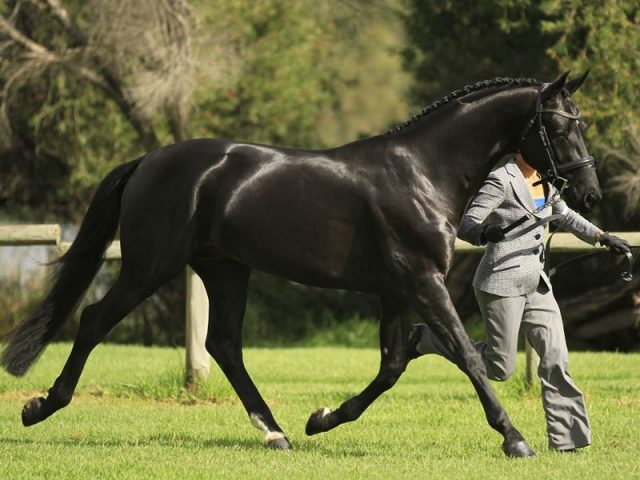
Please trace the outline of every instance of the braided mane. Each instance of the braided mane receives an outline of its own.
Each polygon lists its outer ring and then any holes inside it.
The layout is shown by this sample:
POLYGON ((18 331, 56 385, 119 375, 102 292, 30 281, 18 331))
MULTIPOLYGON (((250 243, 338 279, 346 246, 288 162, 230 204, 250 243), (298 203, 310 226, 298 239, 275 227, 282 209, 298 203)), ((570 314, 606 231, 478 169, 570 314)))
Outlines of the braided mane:
POLYGON ((477 82, 454 91, 424 108, 408 120, 401 124, 387 131, 387 135, 398 132, 413 124, 422 117, 448 103, 455 99, 457 99, 474 92, 494 87, 501 87, 505 86, 511 88, 538 85, 542 84, 538 80, 531 78, 511 78, 505 77, 503 78, 496 78, 492 80, 486 80, 477 82))

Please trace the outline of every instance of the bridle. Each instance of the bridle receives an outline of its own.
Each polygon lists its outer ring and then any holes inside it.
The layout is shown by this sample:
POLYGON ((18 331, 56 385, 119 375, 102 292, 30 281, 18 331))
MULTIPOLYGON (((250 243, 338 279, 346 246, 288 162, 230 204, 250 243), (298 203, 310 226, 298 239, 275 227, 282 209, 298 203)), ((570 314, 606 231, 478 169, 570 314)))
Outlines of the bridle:
MULTIPOLYGON (((551 109, 543 109, 542 104, 542 94, 549 84, 542 84, 536 98, 536 106, 534 115, 527 124, 521 136, 518 151, 521 151, 522 146, 537 123, 537 133, 547 157, 550 167, 546 172, 540 173, 541 179, 535 184, 545 182, 550 183, 556 188, 556 192, 545 203, 538 211, 542 210, 548 206, 559 201, 563 192, 569 186, 569 181, 564 175, 569 172, 586 167, 596 167, 596 160, 590 155, 562 164, 557 163, 557 157, 542 120, 542 114, 558 115, 577 121, 581 119, 580 112, 572 113, 561 110, 551 109)), ((553 214, 536 221, 531 225, 513 234, 505 236, 505 240, 513 240, 522 236, 531 231, 552 221, 565 219, 565 214, 553 214)), ((571 259, 549 270, 549 263, 545 260, 545 269, 551 278, 559 270, 576 260, 586 258, 604 251, 598 250, 571 259)), ((631 253, 626 253, 627 267, 620 275, 624 281, 632 281, 633 258, 631 253)), ((527 214, 501 230, 506 234, 521 225, 532 216, 535 212, 527 212, 527 214)), ((546 244, 545 251, 549 251, 552 233, 546 244)))
POLYGON ((540 172, 541 177, 541 182, 547 182, 553 184, 561 195, 570 183, 564 175, 569 172, 586 167, 591 167, 595 168, 596 164, 595 160, 591 155, 587 155, 579 159, 562 164, 557 161, 557 157, 542 120, 542 114, 559 115, 577 121, 581 119, 580 112, 572 113, 561 110, 549 109, 544 109, 542 105, 542 94, 549 84, 547 83, 542 85, 537 94, 535 111, 534 115, 527 124, 522 134, 518 148, 519 151, 531 132, 535 130, 534 127, 537 126, 537 133, 547 157, 550 167, 546 172, 540 172))

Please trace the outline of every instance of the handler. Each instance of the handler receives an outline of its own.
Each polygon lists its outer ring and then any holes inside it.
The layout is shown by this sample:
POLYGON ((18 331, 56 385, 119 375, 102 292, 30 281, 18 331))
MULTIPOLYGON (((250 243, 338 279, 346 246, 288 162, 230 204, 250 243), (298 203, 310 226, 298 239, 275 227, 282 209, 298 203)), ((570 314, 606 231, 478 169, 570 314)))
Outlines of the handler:
MULTIPOLYGON (((546 418, 549 448, 558 451, 571 451, 591 444, 590 427, 583 396, 568 373, 568 354, 561 315, 549 279, 543 270, 544 258, 543 225, 527 233, 507 241, 503 229, 524 215, 531 214, 534 221, 558 213, 563 215, 562 228, 591 244, 599 242, 615 254, 625 254, 631 250, 626 241, 602 231, 567 206, 552 185, 539 183, 541 176, 518 154, 516 157, 491 173, 469 206, 461 222, 458 237, 475 245, 488 245, 475 274, 473 284, 486 329, 486 343, 477 342, 476 347, 484 361, 489 379, 503 381, 511 377, 516 365, 517 341, 520 327, 541 359, 538 373, 541 382, 543 406, 546 418)), ((420 324, 412 334, 411 342, 415 344, 414 358, 429 353, 439 354, 451 360, 451 356, 433 333, 426 325, 420 324)), ((524 229, 533 222, 527 221, 519 230, 524 229)))

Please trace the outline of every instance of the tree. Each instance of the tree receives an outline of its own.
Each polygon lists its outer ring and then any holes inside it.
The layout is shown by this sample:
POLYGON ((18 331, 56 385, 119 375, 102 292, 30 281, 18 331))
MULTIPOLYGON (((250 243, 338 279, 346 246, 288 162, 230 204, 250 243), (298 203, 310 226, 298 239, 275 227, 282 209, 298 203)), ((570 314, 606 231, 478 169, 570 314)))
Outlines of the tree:
POLYGON ((298 146, 320 146, 317 124, 320 112, 336 104, 336 86, 341 80, 335 59, 348 46, 346 37, 365 17, 360 13, 370 8, 368 2, 312 2, 217 0, 210 2, 178 0, 102 1, 12 0, 4 3, 0 18, 0 79, 2 83, 0 143, 2 194, 11 208, 23 206, 38 210, 46 204, 50 215, 78 218, 97 182, 116 164, 164 144, 194 136, 211 136, 298 146))
POLYGON ((632 153, 637 144, 640 125, 640 100, 637 94, 637 80, 640 75, 640 0, 622 2, 617 0, 566 2, 555 0, 541 4, 548 19, 541 24, 541 33, 559 38, 547 52, 560 70, 584 71, 590 69, 590 77, 581 90, 580 104, 589 125, 587 137, 596 155, 606 161, 600 173, 605 189, 606 200, 598 213, 604 229, 638 230, 640 226, 640 217, 634 185, 640 182, 640 158, 632 153))
MULTIPOLYGON (((638 154, 638 133, 640 126, 640 100, 636 94, 638 78, 640 74, 640 4, 639 0, 627 1, 547 0, 540 2, 529 0, 481 0, 472 4, 450 1, 436 2, 409 0, 405 21, 410 43, 405 52, 406 66, 416 79, 412 97, 423 103, 472 81, 499 76, 527 76, 549 81, 568 69, 577 74, 590 68, 590 76, 575 98, 588 125, 587 136, 590 151, 597 158, 604 159, 599 169, 600 180, 605 192, 605 200, 592 216, 604 230, 640 230, 640 210, 638 206, 640 178, 640 158, 638 154)), ((618 269, 600 258, 571 265, 571 276, 559 276, 556 290, 559 302, 566 314, 567 334, 587 343, 599 340, 587 336, 602 331, 603 321, 612 331, 607 339, 590 345, 628 348, 639 343, 635 326, 637 322, 633 297, 640 287, 640 280, 620 286, 618 269), (609 317, 618 319, 615 323, 607 322, 609 317), (624 336, 632 342, 619 342, 624 336)), ((476 261, 458 259, 450 278, 449 286, 463 316, 472 316, 476 309, 468 288, 476 261)))
MULTIPOLYGON (((483 0, 461 8, 460 3, 451 1, 437 2, 410 0, 405 20, 410 44, 405 52, 406 66, 415 77, 414 98, 422 103, 431 101, 437 96, 479 79, 500 76, 531 76, 547 82, 562 71, 571 70, 577 74, 590 69, 589 79, 580 90, 578 102, 590 127, 586 132, 591 148, 598 156, 611 151, 629 151, 633 146, 633 135, 640 127, 640 100, 636 94, 640 65, 640 4, 638 0, 624 2, 609 0, 599 2, 551 0, 536 2, 532 0, 483 0)), ((620 202, 607 202, 612 206, 600 219, 610 223, 609 228, 630 228, 621 215, 620 202)), ((605 186, 624 169, 628 170, 629 164, 612 162, 602 173, 605 186)))
POLYGON ((547 56, 546 49, 553 45, 554 37, 539 35, 539 23, 546 17, 534 1, 526 0, 482 0, 464 3, 451 0, 435 2, 427 0, 409 0, 404 19, 408 40, 404 53, 406 67, 413 75, 415 80, 411 95, 415 103, 426 104, 451 91, 480 80, 506 76, 549 78, 554 72, 554 65, 547 56))
MULTIPOLYGON (((0 78, 5 126, 0 132, 11 132, 0 141, 0 195, 6 199, 0 210, 11 219, 79 221, 97 184, 112 167, 160 145, 192 136, 211 136, 306 147, 320 147, 329 143, 320 123, 340 109, 340 96, 358 89, 353 73, 344 74, 344 52, 358 51, 349 59, 370 58, 378 46, 355 34, 368 25, 372 14, 383 24, 386 0, 313 1, 263 0, 252 2, 237 0, 143 0, 132 2, 125 0, 13 0, 0 3, 0 78)), ((336 293, 316 294, 303 287, 288 287, 297 304, 273 308, 273 301, 288 283, 255 275, 253 303, 247 329, 259 336, 283 333, 280 337, 299 338, 311 327, 335 321, 324 313, 337 305, 343 308, 334 317, 345 317, 370 312, 359 299, 336 293), (281 327, 266 327, 267 321, 280 322, 281 327)), ((110 339, 178 344, 183 342, 183 298, 176 282, 157 299, 113 332, 110 339)), ((399 96, 375 96, 380 126, 386 126, 393 119, 384 116, 398 108, 399 96)), ((376 75, 381 89, 390 83, 385 73, 376 75)), ((76 329, 71 323, 63 333, 68 338, 76 329)), ((372 124, 366 113, 359 117, 363 125, 372 124)), ((103 277, 96 282, 103 285, 113 280, 103 277)))
POLYGON ((380 1, 366 2, 358 0, 347 2, 330 1, 326 2, 269 0, 250 2, 242 0, 216 0, 214 8, 216 29, 239 61, 231 64, 226 78, 218 79, 202 95, 198 110, 203 135, 309 148, 323 146, 318 125, 320 113, 335 107, 339 103, 338 91, 343 84, 342 59, 346 51, 359 46, 350 35, 359 31, 360 23, 372 15, 366 12, 380 1))
MULTIPOLYGON (((96 0, 63 4, 58 0, 18 0, 5 3, 0 22, 0 42, 2 93, 0 100, 0 146, 3 152, 3 170, 9 170, 11 183, 4 193, 10 197, 18 191, 34 189, 31 181, 40 169, 58 180, 52 185, 60 187, 68 174, 69 184, 63 191, 73 206, 78 197, 84 199, 103 174, 123 159, 120 152, 132 153, 141 148, 148 150, 159 146, 163 120, 174 139, 186 138, 190 134, 186 118, 191 92, 191 30, 189 26, 189 9, 185 0, 153 0, 101 2, 96 0), (122 137, 114 142, 105 141, 105 128, 122 137)), ((34 196, 21 199, 37 203, 51 200, 52 194, 42 195, 42 185, 37 185, 34 196)))

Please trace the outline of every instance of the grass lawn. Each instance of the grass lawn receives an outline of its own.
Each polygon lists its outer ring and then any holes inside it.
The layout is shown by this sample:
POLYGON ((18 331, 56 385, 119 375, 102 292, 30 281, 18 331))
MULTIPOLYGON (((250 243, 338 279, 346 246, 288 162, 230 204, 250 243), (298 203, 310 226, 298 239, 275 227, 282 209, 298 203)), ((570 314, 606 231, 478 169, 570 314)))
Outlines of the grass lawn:
POLYGON ((538 391, 524 389, 521 375, 494 387, 516 425, 539 456, 524 460, 507 459, 500 450, 501 436, 489 428, 470 382, 454 367, 437 357, 422 358, 412 363, 396 387, 379 399, 359 420, 315 437, 306 437, 303 429, 310 412, 321 406, 337 407, 342 401, 364 388, 377 369, 378 353, 371 349, 324 348, 276 349, 246 349, 245 356, 248 369, 293 444, 295 452, 268 451, 261 446, 262 433, 252 427, 240 403, 216 367, 211 378, 194 397, 181 390, 183 350, 106 345, 99 346, 89 360, 73 403, 41 424, 26 429, 19 422, 23 402, 48 388, 60 371, 71 345, 59 343, 50 347, 29 375, 19 380, 0 372, 0 478, 288 478, 321 478, 325 479, 380 478, 497 479, 640 478, 640 354, 571 353, 571 373, 585 394, 593 427, 593 446, 574 454, 559 454, 547 451, 544 419, 538 391))

